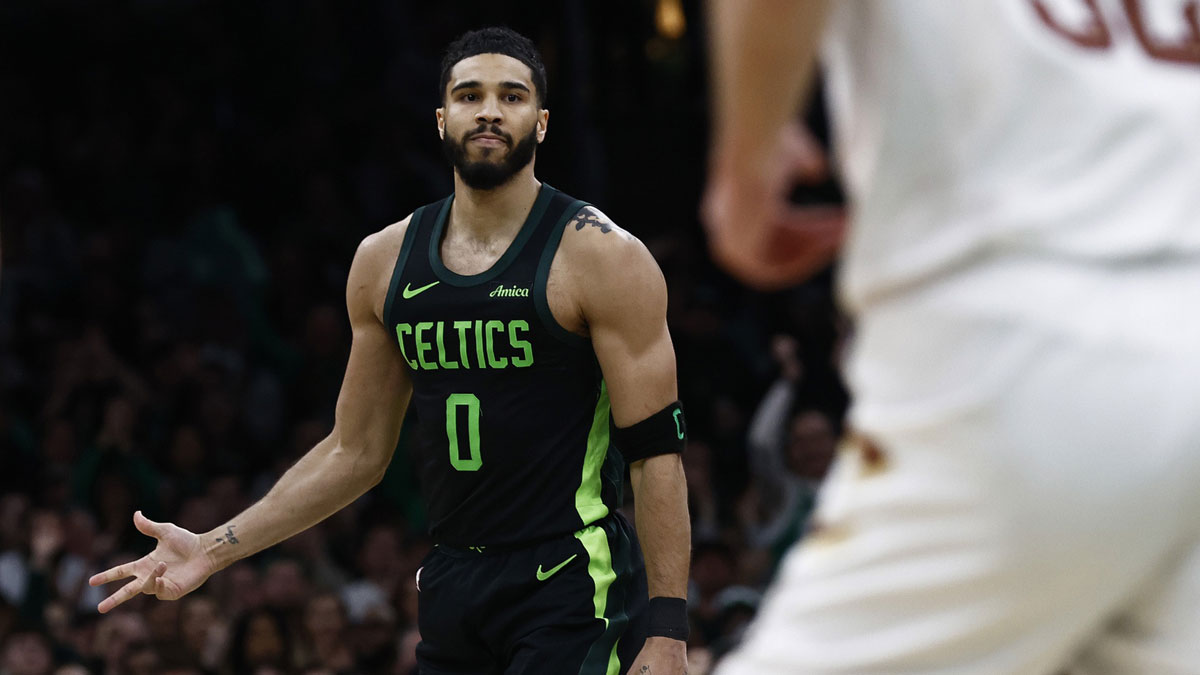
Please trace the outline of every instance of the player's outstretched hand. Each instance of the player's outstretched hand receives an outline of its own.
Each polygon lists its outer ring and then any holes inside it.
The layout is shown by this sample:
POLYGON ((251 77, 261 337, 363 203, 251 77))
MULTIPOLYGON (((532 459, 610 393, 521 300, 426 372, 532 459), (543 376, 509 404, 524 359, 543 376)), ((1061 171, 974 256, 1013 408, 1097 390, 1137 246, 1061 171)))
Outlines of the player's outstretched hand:
POLYGON ((157 540, 157 546, 151 553, 137 560, 114 567, 91 577, 88 584, 98 586, 130 577, 135 578, 97 605, 99 612, 105 613, 143 592, 164 600, 176 600, 200 586, 216 569, 204 548, 200 536, 170 523, 159 523, 149 520, 139 511, 134 514, 134 524, 139 531, 157 540))
POLYGON ((783 128, 775 142, 764 150, 737 145, 717 149, 712 158, 712 168, 702 207, 702 217, 707 229, 711 253, 716 262, 741 281, 759 289, 770 290, 797 283, 819 271, 833 260, 841 244, 846 221, 844 208, 834 206, 800 206, 789 202, 790 192, 797 184, 815 184, 828 176, 827 159, 815 138, 799 122, 783 128))

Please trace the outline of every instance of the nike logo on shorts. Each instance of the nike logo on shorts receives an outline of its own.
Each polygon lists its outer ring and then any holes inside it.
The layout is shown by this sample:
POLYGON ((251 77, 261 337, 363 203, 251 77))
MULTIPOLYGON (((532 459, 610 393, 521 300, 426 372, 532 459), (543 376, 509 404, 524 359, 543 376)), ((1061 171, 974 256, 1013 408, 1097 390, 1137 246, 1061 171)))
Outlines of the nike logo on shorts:
POLYGON ((544 581, 555 574, 569 563, 576 558, 578 554, 574 554, 556 566, 547 571, 543 571, 542 567, 540 564, 536 574, 538 581, 544 581))

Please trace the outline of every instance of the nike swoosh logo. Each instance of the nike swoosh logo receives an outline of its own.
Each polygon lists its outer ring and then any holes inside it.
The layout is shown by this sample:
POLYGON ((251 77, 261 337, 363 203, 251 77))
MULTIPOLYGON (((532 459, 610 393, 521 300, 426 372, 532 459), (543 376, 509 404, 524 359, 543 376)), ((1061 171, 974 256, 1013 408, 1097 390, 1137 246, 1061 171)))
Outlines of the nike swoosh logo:
POLYGON ((539 581, 544 581, 552 576, 577 557, 578 554, 574 554, 553 568, 547 571, 543 571, 541 565, 539 565, 536 575, 539 581))
POLYGON ((439 283, 439 281, 435 281, 413 290, 409 282, 402 291, 402 297, 405 299, 409 299, 431 288, 439 283))

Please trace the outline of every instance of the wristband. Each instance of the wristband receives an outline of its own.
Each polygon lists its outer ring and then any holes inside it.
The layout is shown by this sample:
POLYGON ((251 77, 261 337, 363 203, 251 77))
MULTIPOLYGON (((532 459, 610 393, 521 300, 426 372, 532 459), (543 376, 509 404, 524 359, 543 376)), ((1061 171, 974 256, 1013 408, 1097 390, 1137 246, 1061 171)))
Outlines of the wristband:
POLYGON ((686 642, 689 636, 689 626, 685 599, 670 597, 654 597, 649 599, 648 614, 647 637, 665 637, 686 642))

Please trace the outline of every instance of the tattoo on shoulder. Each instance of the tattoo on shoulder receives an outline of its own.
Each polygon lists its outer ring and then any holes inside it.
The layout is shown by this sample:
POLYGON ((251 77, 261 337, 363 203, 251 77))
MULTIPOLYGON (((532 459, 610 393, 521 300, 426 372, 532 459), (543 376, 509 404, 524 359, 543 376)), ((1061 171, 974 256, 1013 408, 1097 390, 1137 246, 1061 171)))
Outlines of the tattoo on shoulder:
POLYGON ((615 231, 622 236, 628 239, 633 239, 632 235, 616 227, 614 223, 598 210, 590 206, 586 206, 574 217, 573 222, 577 232, 588 226, 597 228, 604 234, 615 231))
POLYGON ((611 222, 606 219, 595 209, 591 207, 586 207, 576 215, 574 220, 576 231, 582 230, 586 226, 590 226, 599 228, 601 232, 607 234, 613 230, 611 222))
POLYGON ((639 672, 643 674, 648 674, 652 671, 649 665, 643 665, 639 672))
POLYGON ((239 539, 235 536, 233 531, 236 526, 231 523, 228 527, 224 537, 217 537, 215 542, 222 543, 228 543, 234 545, 239 543, 239 539))

